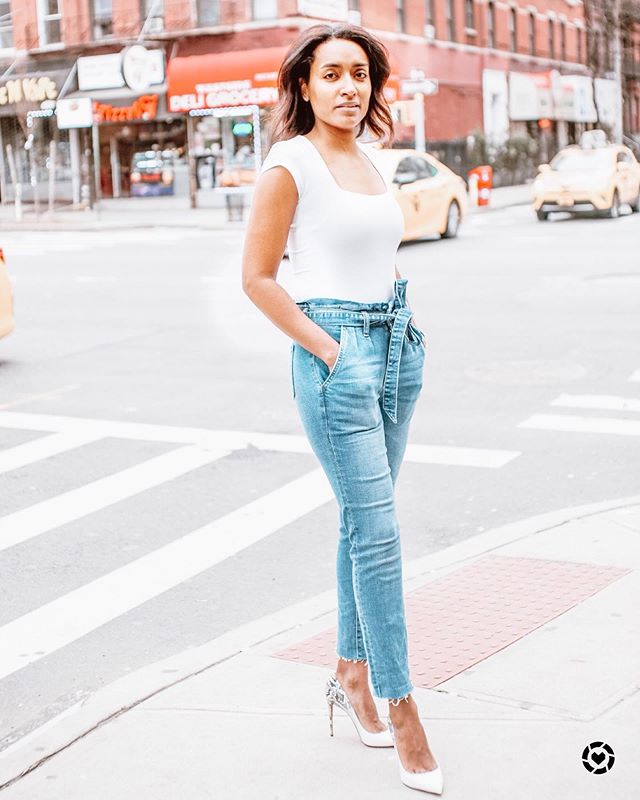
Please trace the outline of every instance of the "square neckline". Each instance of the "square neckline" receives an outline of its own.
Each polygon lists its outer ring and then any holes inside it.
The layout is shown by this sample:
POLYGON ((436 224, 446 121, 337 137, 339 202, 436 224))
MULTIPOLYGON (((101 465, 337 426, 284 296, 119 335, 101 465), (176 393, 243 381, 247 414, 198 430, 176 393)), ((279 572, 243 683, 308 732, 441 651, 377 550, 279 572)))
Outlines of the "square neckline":
POLYGON ((337 189, 343 192, 363 197, 382 197, 389 194, 389 189, 386 181, 384 177, 380 172, 367 152, 360 142, 355 142, 374 168, 383 182, 384 186, 386 187, 384 192, 375 194, 358 192, 345 189, 339 185, 324 158, 314 143, 303 134, 299 134, 299 138, 306 140, 317 154, 334 184, 337 189))

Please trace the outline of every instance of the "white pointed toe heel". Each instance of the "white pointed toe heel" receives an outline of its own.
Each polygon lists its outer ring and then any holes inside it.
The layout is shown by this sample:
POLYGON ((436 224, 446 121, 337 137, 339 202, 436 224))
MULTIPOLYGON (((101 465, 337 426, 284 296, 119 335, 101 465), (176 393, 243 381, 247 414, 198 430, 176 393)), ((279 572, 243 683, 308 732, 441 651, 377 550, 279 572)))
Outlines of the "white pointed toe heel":
MULTIPOLYGON (((443 790, 443 774, 439 764, 435 769, 427 771, 411 772, 407 770, 403 767, 398 750, 396 746, 395 750, 399 767, 400 777, 403 784, 411 788, 439 795, 441 795, 443 790)), ((389 719, 388 723, 389 731, 395 744, 395 737, 392 723, 389 719)))
POLYGON ((326 683, 325 694, 329 711, 330 733, 333 737, 333 707, 335 703, 345 711, 352 721, 363 744, 370 747, 393 747, 393 736, 389 729, 378 732, 370 732, 363 727, 344 689, 333 672, 326 683))

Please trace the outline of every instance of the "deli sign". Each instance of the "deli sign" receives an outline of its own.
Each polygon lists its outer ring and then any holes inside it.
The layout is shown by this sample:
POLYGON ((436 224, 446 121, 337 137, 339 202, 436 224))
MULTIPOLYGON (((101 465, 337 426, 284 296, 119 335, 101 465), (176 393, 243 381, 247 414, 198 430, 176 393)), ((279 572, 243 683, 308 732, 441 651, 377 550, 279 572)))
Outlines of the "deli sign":
POLYGON ((56 82, 46 75, 37 77, 25 77, 8 80, 4 85, 0 86, 0 107, 25 102, 33 104, 56 99, 58 95, 58 88, 56 82))

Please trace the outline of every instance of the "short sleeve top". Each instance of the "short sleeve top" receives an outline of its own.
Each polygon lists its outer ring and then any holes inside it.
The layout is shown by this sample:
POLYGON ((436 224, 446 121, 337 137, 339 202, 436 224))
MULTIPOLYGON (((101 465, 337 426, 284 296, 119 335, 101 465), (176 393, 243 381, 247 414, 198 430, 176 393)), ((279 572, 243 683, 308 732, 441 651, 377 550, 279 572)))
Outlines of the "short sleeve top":
POLYGON ((284 166, 293 177, 298 191, 298 202, 289 232, 287 244, 293 279, 293 295, 296 302, 322 297, 371 303, 376 302, 389 302, 394 296, 396 252, 404 233, 404 216, 394 196, 391 182, 377 162, 377 149, 371 144, 356 142, 385 181, 386 192, 371 195, 342 189, 337 183, 320 152, 310 140, 301 134, 290 139, 279 141, 273 144, 261 166, 260 174, 276 166, 284 166))

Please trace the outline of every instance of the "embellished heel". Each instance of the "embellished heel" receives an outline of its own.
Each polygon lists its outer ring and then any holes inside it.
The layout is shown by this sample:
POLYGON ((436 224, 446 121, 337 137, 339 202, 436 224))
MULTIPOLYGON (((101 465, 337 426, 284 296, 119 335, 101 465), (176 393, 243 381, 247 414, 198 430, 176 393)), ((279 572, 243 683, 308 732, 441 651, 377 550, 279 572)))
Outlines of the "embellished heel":
POLYGON ((363 727, 344 689, 333 672, 325 685, 325 694, 329 710, 330 736, 334 736, 333 725, 333 706, 337 705, 342 708, 352 721, 363 744, 370 747, 393 747, 393 739, 389 729, 378 732, 370 732, 363 727))

